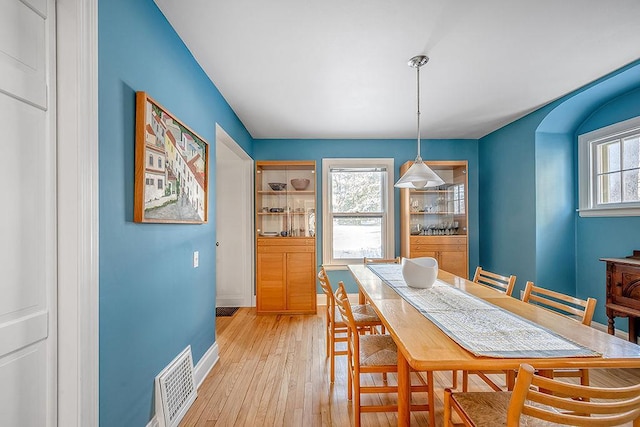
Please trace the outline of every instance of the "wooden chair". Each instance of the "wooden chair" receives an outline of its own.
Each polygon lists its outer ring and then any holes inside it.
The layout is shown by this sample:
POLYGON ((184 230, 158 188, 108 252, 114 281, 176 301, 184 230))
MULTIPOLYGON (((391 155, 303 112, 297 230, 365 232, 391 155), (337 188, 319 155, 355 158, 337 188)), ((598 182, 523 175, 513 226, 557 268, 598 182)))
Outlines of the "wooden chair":
MULTIPOLYGON (((353 400, 354 422, 356 427, 360 426, 362 412, 397 412, 398 408, 397 404, 362 405, 361 394, 384 393, 398 393, 397 386, 388 385, 387 381, 383 381, 383 385, 361 385, 361 374, 380 373, 384 374, 397 372, 398 368, 397 363, 398 357, 396 344, 390 335, 378 334, 360 335, 343 282, 339 282, 335 295, 336 305, 339 311, 346 322, 348 330, 347 352, 348 388, 348 399, 353 400)), ((420 374, 416 375, 420 384, 411 386, 411 392, 427 392, 427 405, 411 404, 411 410, 419 411, 430 411, 431 425, 435 419, 434 413, 433 372, 426 372, 426 382, 420 374)))
MULTIPOLYGON (((540 287, 535 286, 533 282, 528 281, 522 296, 522 301, 535 304, 576 320, 585 325, 590 326, 595 309, 597 300, 593 298, 589 298, 585 300, 573 297, 554 291, 540 287)), ((544 371, 544 375, 552 378, 559 377, 578 377, 582 385, 589 385, 589 369, 562 369, 560 370, 548 370, 544 371)))
MULTIPOLYGON (((338 350, 339 343, 347 343, 347 325, 340 315, 336 310, 336 303, 332 287, 324 267, 321 267, 318 276, 322 289, 327 298, 325 318, 326 346, 326 351, 327 357, 330 357, 330 380, 333 384, 335 377, 335 356, 347 355, 347 350, 338 350)), ((373 309, 367 304, 363 305, 354 305, 352 309, 358 330, 363 333, 366 332, 373 333, 378 326, 384 331, 381 321, 373 309)))
MULTIPOLYGON (((477 283, 503 293, 509 296, 512 296, 516 280, 516 275, 504 276, 485 270, 481 266, 477 266, 472 282, 477 283)), ((506 376, 506 386, 508 390, 512 389, 515 382, 515 374, 511 371, 463 371, 462 380, 462 388, 465 393, 468 389, 468 377, 470 373, 478 376, 495 391, 500 391, 503 389, 486 375, 491 374, 500 374, 504 373, 506 376)))
POLYGON ((511 297, 513 291, 516 279, 516 275, 511 275, 507 277, 485 270, 481 266, 477 266, 472 282, 478 283, 502 292, 511 297))
POLYGON ((510 427, 529 426, 571 425, 590 426, 613 426, 631 422, 636 427, 640 426, 640 384, 629 387, 615 388, 592 387, 567 383, 547 378, 534 373, 534 368, 524 363, 520 368, 513 392, 495 392, 456 393, 446 388, 444 400, 444 426, 460 425, 453 423, 452 414, 458 414, 464 426, 505 426, 510 427), (541 393, 540 389, 550 390, 553 394, 541 393), (560 396, 581 396, 580 400, 560 396))

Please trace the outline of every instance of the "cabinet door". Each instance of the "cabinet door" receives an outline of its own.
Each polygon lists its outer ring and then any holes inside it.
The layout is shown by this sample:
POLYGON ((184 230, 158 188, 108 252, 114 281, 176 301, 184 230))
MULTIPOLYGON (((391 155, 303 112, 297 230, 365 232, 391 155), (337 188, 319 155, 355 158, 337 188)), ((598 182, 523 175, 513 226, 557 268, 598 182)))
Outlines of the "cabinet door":
POLYGON ((287 310, 297 312, 315 312, 316 303, 315 280, 314 252, 291 252, 286 254, 287 260, 287 310))
POLYGON ((257 312, 282 311, 286 309, 286 254, 281 252, 279 253, 259 253, 257 255, 257 269, 256 273, 257 283, 257 312))
POLYGON ((467 278, 467 260, 466 251, 448 251, 440 251, 438 260, 439 262, 439 268, 460 277, 467 278))

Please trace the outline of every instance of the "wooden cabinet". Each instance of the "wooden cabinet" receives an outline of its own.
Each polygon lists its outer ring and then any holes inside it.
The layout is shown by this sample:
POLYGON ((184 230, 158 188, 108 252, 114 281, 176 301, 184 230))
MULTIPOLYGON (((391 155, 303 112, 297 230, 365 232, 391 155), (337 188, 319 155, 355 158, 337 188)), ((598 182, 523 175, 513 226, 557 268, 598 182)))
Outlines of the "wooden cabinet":
MULTIPOLYGON (((442 186, 421 190, 401 189, 400 194, 401 218, 401 256, 409 258, 424 257, 433 257, 438 260, 439 268, 459 276, 468 278, 468 248, 467 227, 468 223, 467 208, 467 161, 432 161, 427 163, 445 182, 442 186)), ((401 168, 401 175, 411 166, 412 162, 407 162, 401 168)))
POLYGON ((608 319, 608 333, 615 334, 614 317, 628 317, 629 321, 629 341, 637 342, 637 336, 639 332, 640 312, 640 251, 634 251, 633 255, 622 259, 602 258, 601 261, 606 261, 606 312, 608 319))
POLYGON ((258 314, 277 313, 316 313, 316 263, 315 210, 316 196, 315 161, 257 161, 255 185, 256 191, 256 294, 258 314))

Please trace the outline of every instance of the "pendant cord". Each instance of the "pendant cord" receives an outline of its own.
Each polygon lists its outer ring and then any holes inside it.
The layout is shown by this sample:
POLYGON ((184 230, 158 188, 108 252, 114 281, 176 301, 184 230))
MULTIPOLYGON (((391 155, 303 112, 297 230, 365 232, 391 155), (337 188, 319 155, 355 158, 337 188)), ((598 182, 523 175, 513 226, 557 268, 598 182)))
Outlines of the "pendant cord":
POLYGON ((420 73, 420 66, 416 66, 417 84, 417 150, 418 148, 416 161, 422 161, 421 156, 421 147, 420 124, 420 73))

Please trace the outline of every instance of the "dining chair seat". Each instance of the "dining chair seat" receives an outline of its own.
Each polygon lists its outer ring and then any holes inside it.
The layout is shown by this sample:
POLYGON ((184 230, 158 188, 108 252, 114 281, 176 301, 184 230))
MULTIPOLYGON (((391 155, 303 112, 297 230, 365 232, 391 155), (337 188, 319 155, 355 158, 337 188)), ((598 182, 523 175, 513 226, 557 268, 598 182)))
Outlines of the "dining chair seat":
POLYGON ((445 389, 443 418, 445 427, 461 425, 454 421, 454 414, 462 421, 462 425, 469 427, 522 427, 566 425, 603 427, 608 426, 617 426, 632 422, 634 426, 640 426, 640 384, 626 387, 594 387, 574 384, 548 378, 537 374, 531 365, 521 363, 513 392, 455 392, 450 389, 445 389))
MULTIPOLYGON (((365 304, 359 305, 354 304, 351 306, 354 318, 357 324, 363 325, 366 324, 379 325, 381 322, 378 316, 369 304, 365 304)), ((336 323, 342 323, 346 325, 339 312, 336 312, 336 323)))
MULTIPOLYGON (((347 324, 336 307, 336 302, 332 287, 325 269, 322 267, 318 274, 318 279, 326 297, 325 317, 326 353, 330 360, 330 382, 333 383, 335 379, 335 356, 347 355, 347 350, 343 348, 345 344, 340 343, 347 343, 347 324)), ((384 332, 384 327, 378 316, 369 304, 355 304, 351 306, 358 331, 362 334, 367 333, 377 333, 378 327, 383 334, 384 332)))
MULTIPOLYGON (((451 396, 453 403, 459 407, 473 423, 474 427, 495 427, 506 426, 506 422, 509 403, 513 392, 500 392, 496 393, 486 392, 468 392, 466 393, 453 393, 451 396)), ((522 415, 520 419, 520 424, 522 427, 533 426, 538 427, 557 426, 558 424, 535 418, 526 415, 522 415)), ((527 403, 532 404, 532 402, 527 403)))
POLYGON ((360 337, 360 344, 359 353, 361 366, 390 365, 397 365, 397 346, 390 335, 364 335, 360 337))

